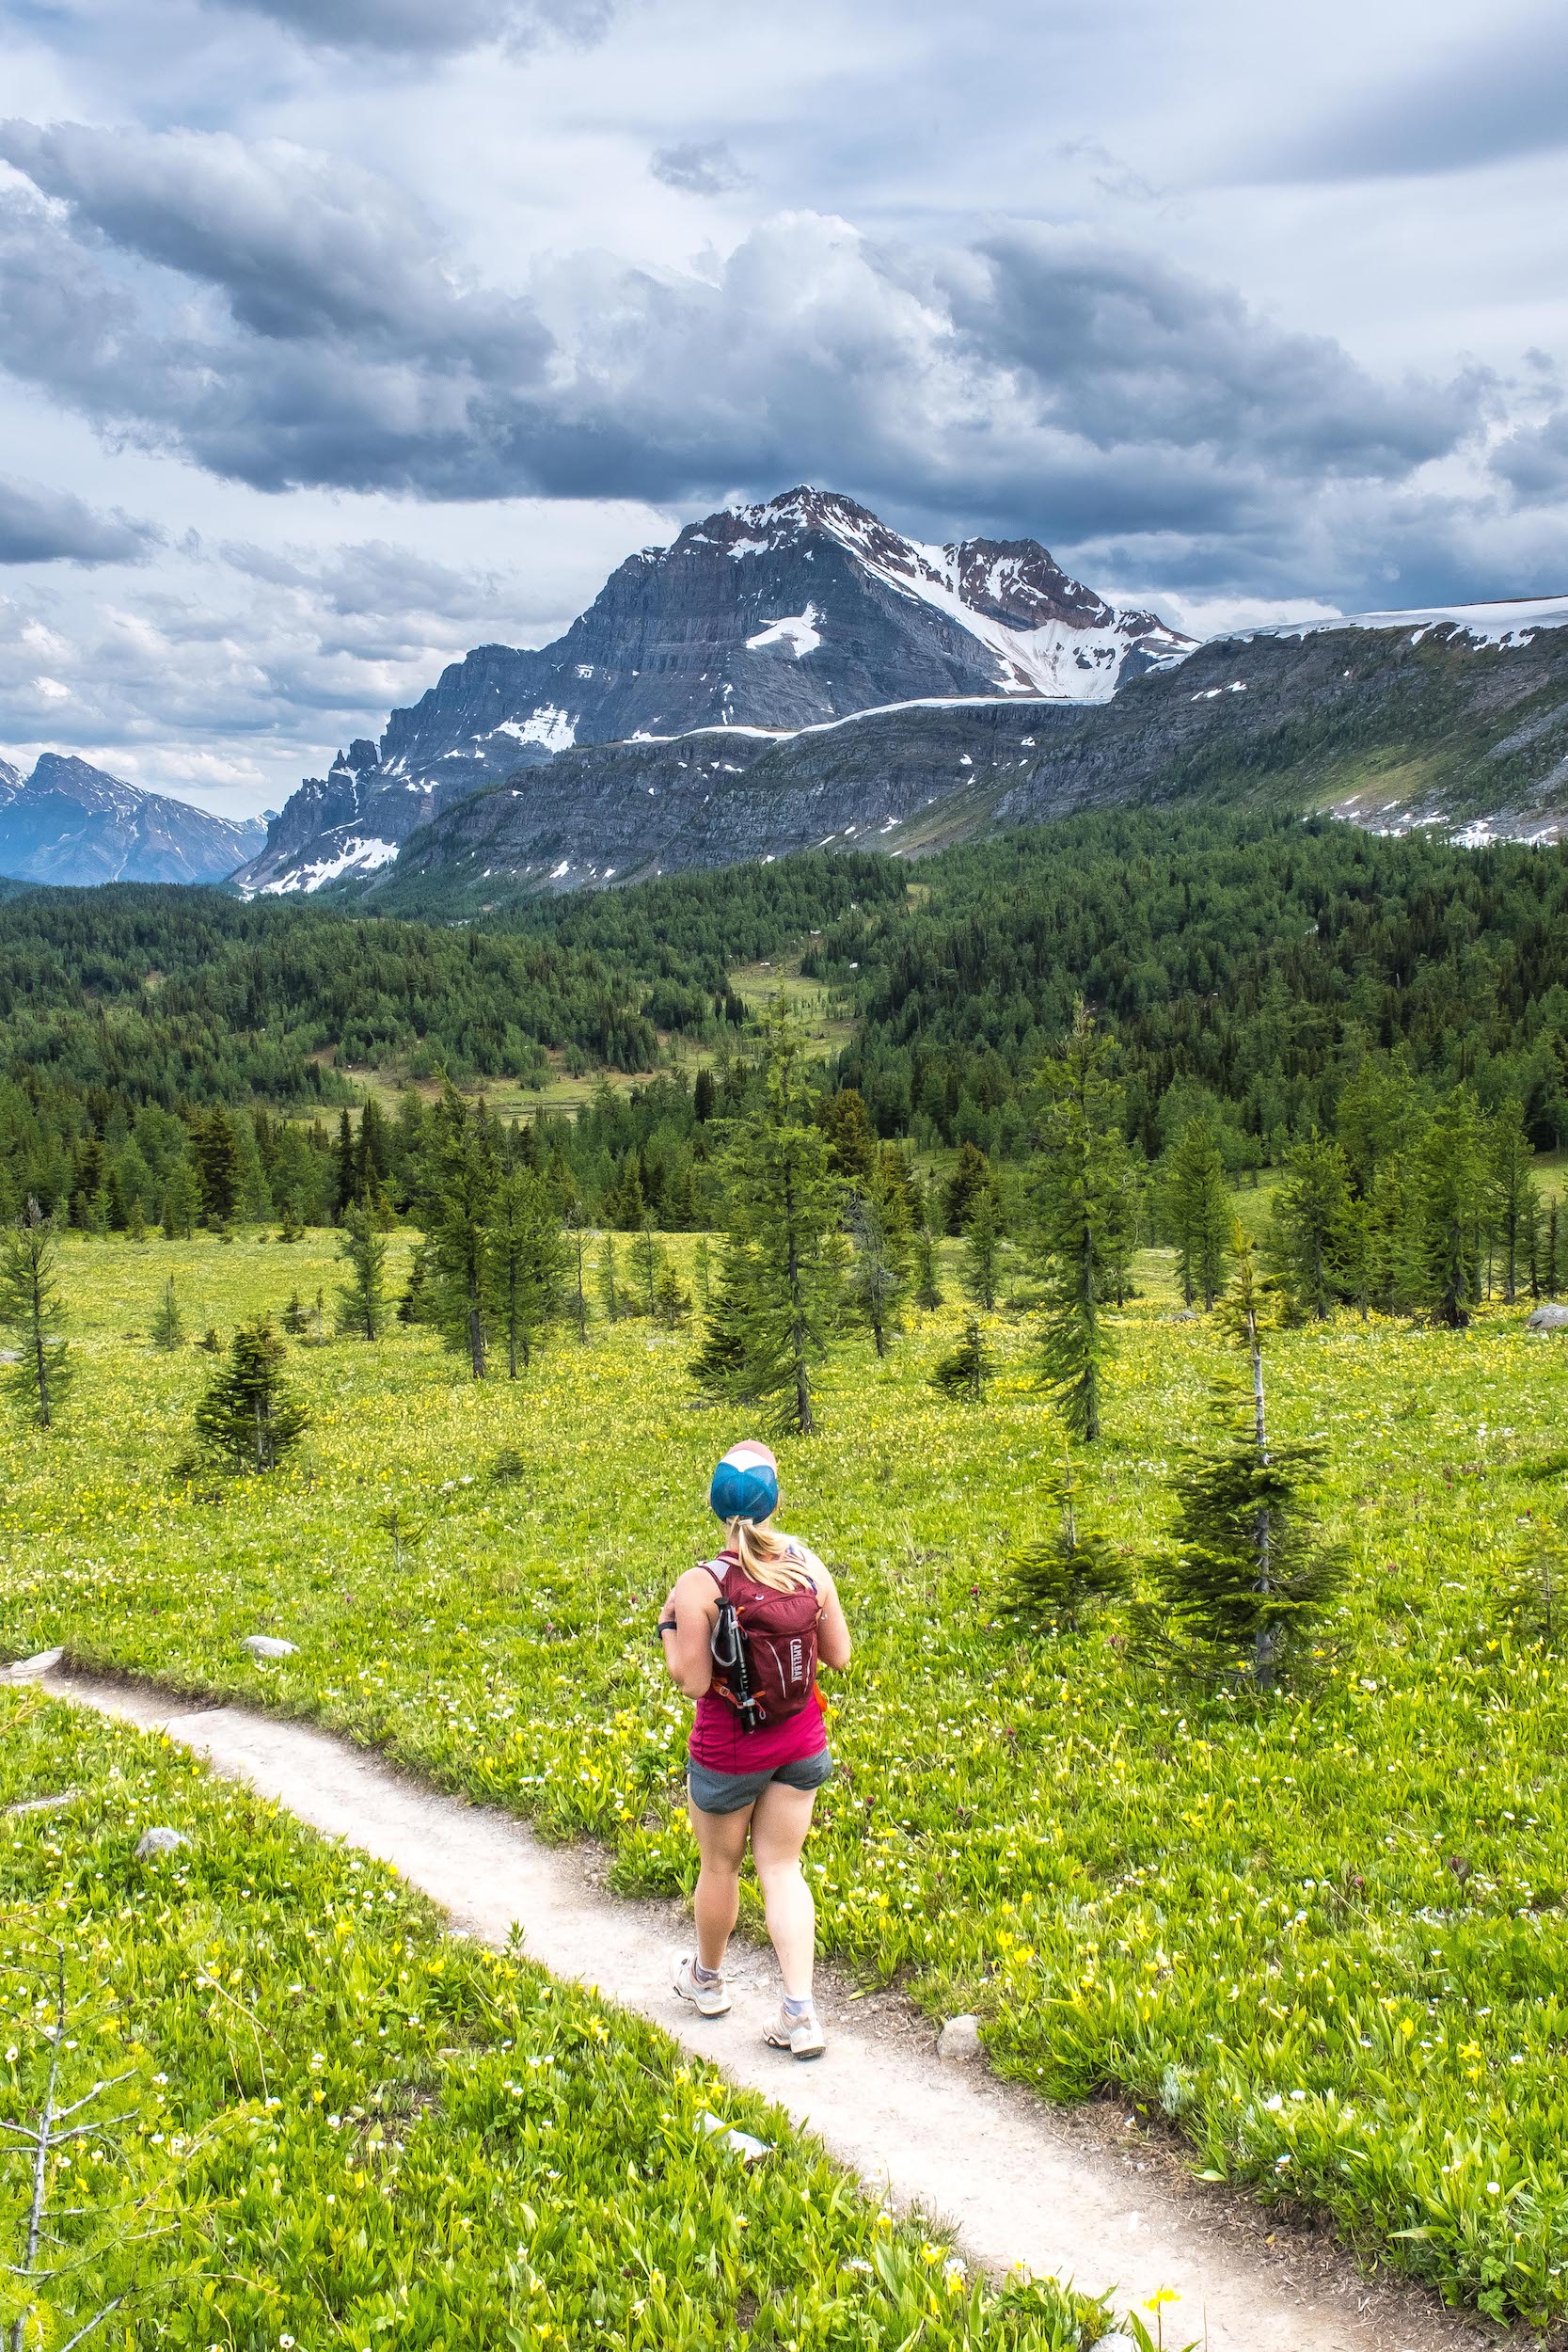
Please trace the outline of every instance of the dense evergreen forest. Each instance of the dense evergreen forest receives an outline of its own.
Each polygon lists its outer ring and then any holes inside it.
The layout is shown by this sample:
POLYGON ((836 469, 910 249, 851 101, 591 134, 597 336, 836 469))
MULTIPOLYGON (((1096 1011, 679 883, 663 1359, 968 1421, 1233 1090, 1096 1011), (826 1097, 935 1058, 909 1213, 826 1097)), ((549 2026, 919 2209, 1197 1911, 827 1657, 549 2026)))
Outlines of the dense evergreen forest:
POLYGON ((1213 1116, 1234 1166, 1277 1161, 1291 1137, 1331 1123, 1346 1078, 1369 1052, 1396 1055, 1430 1100, 1466 1081, 1485 1104, 1517 1097, 1538 1147, 1568 1143, 1568 852, 1507 845, 1468 852, 1429 837, 1380 838, 1338 822, 1138 811, 1077 819, 946 852, 913 870, 915 905, 870 908, 809 944, 802 966, 849 993, 861 1023, 839 1073, 863 1094, 883 1134, 909 1134, 923 1147, 973 1141, 992 1156, 1014 1157, 1026 1147, 1029 1076, 1069 1026, 1079 995, 1118 1037, 1130 1136, 1152 1155, 1198 1107, 1213 1116))
POLYGON ((394 1085, 447 1077, 462 1088, 608 1069, 640 1079, 630 1092, 602 1087, 578 1119, 540 1120, 532 1147, 586 1213, 626 1227, 699 1225, 714 1212, 705 1128, 748 1099, 750 1026, 731 978, 737 966, 788 955, 853 1008, 858 1029, 827 1078, 864 1099, 875 1133, 927 1152, 968 1146, 992 1162, 1022 1162, 1032 1142, 1032 1076, 1084 997, 1114 1041, 1126 1141, 1151 1164, 1202 1118, 1228 1171, 1281 1161, 1302 1137, 1340 1127, 1343 1099, 1377 1069, 1424 1115, 1463 1086, 1484 1115, 1514 1103, 1535 1148, 1568 1142, 1568 852, 1503 846, 1468 852, 1422 836, 1385 840, 1327 820, 1161 810, 1092 816, 951 850, 913 867, 877 856, 812 855, 539 903, 486 924, 447 929, 297 904, 242 905, 207 890, 139 887, 28 892, 0 904, 0 1208, 32 1196, 87 1225, 274 1214, 330 1219, 372 1180, 396 1211, 416 1200, 421 1104, 343 1120, 367 1071, 394 1085), (707 1075, 663 1068, 671 1037, 703 1051, 707 1075))

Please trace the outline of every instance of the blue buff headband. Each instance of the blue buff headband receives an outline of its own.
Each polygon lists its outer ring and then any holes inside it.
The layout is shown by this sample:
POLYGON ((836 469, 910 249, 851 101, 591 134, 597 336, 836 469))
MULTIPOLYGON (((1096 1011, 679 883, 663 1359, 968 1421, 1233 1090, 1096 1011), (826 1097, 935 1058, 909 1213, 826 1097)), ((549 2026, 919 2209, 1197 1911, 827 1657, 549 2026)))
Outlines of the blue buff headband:
POLYGON ((742 1518, 759 1522, 769 1517, 777 1507, 779 1488, 775 1470, 764 1464, 738 1465, 725 1458, 716 1467, 711 1483, 709 1498, 712 1510, 722 1521, 742 1518))

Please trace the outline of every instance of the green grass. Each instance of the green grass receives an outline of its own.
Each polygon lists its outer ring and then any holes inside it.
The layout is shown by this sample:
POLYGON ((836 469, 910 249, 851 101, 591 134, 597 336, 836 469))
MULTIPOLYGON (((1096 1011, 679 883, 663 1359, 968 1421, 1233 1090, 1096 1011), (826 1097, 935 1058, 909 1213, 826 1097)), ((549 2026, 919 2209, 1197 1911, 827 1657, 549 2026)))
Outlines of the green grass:
MULTIPOLYGON (((1033 1531, 1058 1434, 1030 1385, 1022 1327, 998 1321, 1008 1371, 981 1412, 942 1401, 925 1377, 958 1324, 952 1306, 915 1329, 883 1366, 853 1343, 826 1385, 826 1434, 783 1449, 785 1518, 840 1574, 859 1648, 832 1710, 841 1776, 823 1798, 810 1858, 825 1944, 868 1980, 899 1982, 936 2011, 976 2006, 1002 2067, 1061 2099, 1110 2082, 1178 2119, 1202 2169, 1333 2216, 1353 2243, 1464 2299, 1546 2322, 1566 2309, 1567 1704, 1561 1662, 1514 1639, 1497 1599, 1519 1547, 1564 1509, 1568 1343, 1524 1334, 1524 1310, 1491 1310, 1463 1335, 1351 1319, 1279 1338, 1269 1374, 1278 1435, 1327 1437, 1326 1523, 1354 1568, 1311 1686, 1261 1710, 1159 1687, 1130 1670, 1114 1614, 1075 1639, 1024 1645, 997 1621, 1007 1544, 1033 1531)), ((19 1653, 66 1640, 77 1657, 334 1723, 437 1782, 529 1813, 548 1835, 605 1837, 625 1888, 686 1886, 694 1860, 678 1797, 686 1710, 662 1678, 648 1629, 669 1580, 707 1544, 705 1473, 739 1423, 689 1409, 684 1341, 629 1325, 556 1344, 526 1383, 468 1384, 425 1332, 296 1352, 293 1370, 317 1416, 299 1469, 208 1496, 170 1476, 207 1359, 154 1356, 140 1338, 169 1267, 191 1322, 236 1317, 332 1276, 322 1236, 298 1247, 71 1243, 66 1257, 84 1366, 61 1435, 14 1446, 0 1518, 7 1565, 0 1644, 19 1653), (395 1501, 424 1531, 398 1574, 378 1514, 395 1501), (299 1657, 258 1668, 237 1644, 266 1629, 298 1641, 299 1657), (502 1448, 521 1454, 521 1480, 489 1475, 502 1448)), ((1162 1531, 1172 1449, 1202 1430, 1209 1386, 1229 1362, 1207 1323, 1171 1324, 1167 1261, 1143 1260, 1147 1295, 1128 1311, 1085 1507, 1137 1554, 1162 1531)))
POLYGON ((735 968, 729 975, 730 984, 754 1018, 765 1017, 775 1004, 784 1004, 800 1021, 812 1058, 828 1059, 842 1052, 856 1033, 857 1023, 844 1012, 832 992, 815 979, 800 975, 800 953, 735 968))
MULTIPOLYGON (((736 2090, 660 2034, 523 1962, 443 1936, 433 1912, 386 1867, 322 1839, 156 1738, 105 1725, 33 1693, 0 1692, 0 2106, 11 2119, 35 2107, 49 2051, 35 1970, 64 1949, 71 2004, 60 2097, 78 2099, 98 2077, 131 2076, 89 2112, 125 2117, 121 2128, 55 2158, 50 2198, 72 2271, 49 2296, 50 2343, 61 2343, 108 2299, 129 2296, 92 2342, 192 2352, 340 2344, 348 2352, 544 2352, 557 2346, 699 2352, 732 2342, 815 2352, 918 2341, 954 2352, 1075 2346, 1106 2325, 1104 2313, 1046 2287, 997 2295, 953 2268, 948 2246, 879 2212, 847 2175, 756 2095, 736 2090), (751 2171, 705 2137, 704 2112, 771 2142, 774 2153, 751 2171), (177 1827, 187 1847, 138 1863, 137 1838, 150 1824, 177 1827), (6 1805, 71 1789, 67 1806, 4 1818, 6 1805)), ((15 2153, 0 2169, 0 2248, 12 2256, 29 2185, 15 2153)))

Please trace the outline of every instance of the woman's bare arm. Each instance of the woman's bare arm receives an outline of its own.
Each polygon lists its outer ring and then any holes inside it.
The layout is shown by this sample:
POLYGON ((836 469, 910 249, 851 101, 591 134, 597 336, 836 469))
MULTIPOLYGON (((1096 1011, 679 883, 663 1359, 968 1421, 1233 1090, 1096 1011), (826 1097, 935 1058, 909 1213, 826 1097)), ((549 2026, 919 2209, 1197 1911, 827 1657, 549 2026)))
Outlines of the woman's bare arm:
POLYGON ((831 1669, 841 1670, 847 1668, 850 1661, 852 1645, 849 1631, 834 1581, 824 1569, 817 1581, 822 1603, 817 1630, 819 1661, 831 1669))
POLYGON ((717 1615, 717 1589, 705 1569, 694 1567, 678 1578, 659 1615, 666 1668, 673 1683, 687 1696, 695 1700, 706 1692, 712 1682, 711 1634, 717 1615))

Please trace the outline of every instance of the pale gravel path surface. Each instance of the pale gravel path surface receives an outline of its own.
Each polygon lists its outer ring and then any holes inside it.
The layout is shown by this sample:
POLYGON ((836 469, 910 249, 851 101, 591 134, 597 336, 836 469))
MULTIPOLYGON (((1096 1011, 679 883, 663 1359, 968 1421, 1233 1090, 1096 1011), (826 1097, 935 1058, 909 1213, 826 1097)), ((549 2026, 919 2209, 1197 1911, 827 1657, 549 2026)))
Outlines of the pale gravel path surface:
POLYGON ((1413 2293, 1368 2287, 1346 2264, 1291 2245, 1276 2253, 1239 2232, 1157 2163, 1141 2176, 1122 2154, 1075 2135, 1046 2106, 974 2067, 939 2063, 929 2030, 894 2032, 832 1993, 822 2001, 830 2052, 811 2067, 765 2047, 760 2034, 779 1997, 770 1955, 738 1952, 732 2013, 705 2022, 671 1996, 672 1906, 618 1899, 600 1891, 572 1850, 544 1846, 515 1818, 424 1788, 351 1742, 315 1727, 229 1706, 205 1708, 145 1687, 55 1674, 41 1682, 53 1694, 172 1738, 316 1828, 388 1863, 445 1910, 455 1929, 499 1947, 517 1922, 531 1958, 654 2021, 737 2082, 763 2091, 877 2190, 951 2224, 967 2255, 998 2273, 1017 2264, 1135 2307, 1163 2288, 1180 2297, 1163 2313, 1166 2343, 1202 2342, 1210 2352, 1446 2352, 1511 2339, 1471 2317, 1445 2314, 1413 2293))

